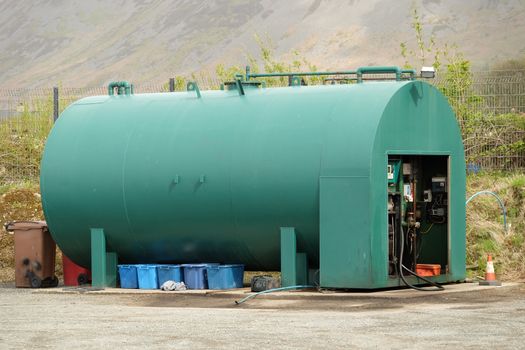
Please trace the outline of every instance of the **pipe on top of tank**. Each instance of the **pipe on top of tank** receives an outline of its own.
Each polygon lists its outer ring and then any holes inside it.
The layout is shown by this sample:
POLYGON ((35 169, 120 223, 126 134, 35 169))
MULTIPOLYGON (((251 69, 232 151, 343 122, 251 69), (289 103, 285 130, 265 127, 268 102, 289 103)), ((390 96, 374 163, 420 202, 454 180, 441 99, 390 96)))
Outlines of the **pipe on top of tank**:
POLYGON ((110 82, 108 86, 108 95, 113 97, 115 88, 117 88, 117 94, 120 95, 128 95, 133 94, 133 85, 126 81, 113 81, 115 82, 110 82))
POLYGON ((251 73, 250 66, 246 66, 246 80, 252 78, 271 77, 311 76, 340 75, 356 75, 355 79, 358 83, 362 83, 362 74, 381 74, 392 73, 396 74, 396 81, 400 81, 403 74, 409 74, 409 79, 414 80, 416 75, 416 71, 412 69, 402 69, 396 66, 370 66, 360 67, 356 70, 338 71, 305 72, 290 72, 268 73, 251 73))
POLYGON ((399 67, 395 66, 371 66, 367 67, 359 67, 356 72, 357 77, 357 81, 358 83, 362 83, 362 78, 363 74, 383 74, 394 73, 396 77, 396 81, 400 81, 401 79, 402 70, 399 67))

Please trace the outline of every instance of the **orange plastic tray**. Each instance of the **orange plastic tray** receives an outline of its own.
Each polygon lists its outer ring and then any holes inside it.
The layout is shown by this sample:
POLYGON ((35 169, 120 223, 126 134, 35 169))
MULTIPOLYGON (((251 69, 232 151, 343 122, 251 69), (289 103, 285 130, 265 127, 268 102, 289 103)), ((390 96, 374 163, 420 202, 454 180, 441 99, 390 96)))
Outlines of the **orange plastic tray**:
POLYGON ((420 275, 421 276, 435 276, 440 275, 441 270, 441 266, 438 264, 416 264, 416 274, 420 275))

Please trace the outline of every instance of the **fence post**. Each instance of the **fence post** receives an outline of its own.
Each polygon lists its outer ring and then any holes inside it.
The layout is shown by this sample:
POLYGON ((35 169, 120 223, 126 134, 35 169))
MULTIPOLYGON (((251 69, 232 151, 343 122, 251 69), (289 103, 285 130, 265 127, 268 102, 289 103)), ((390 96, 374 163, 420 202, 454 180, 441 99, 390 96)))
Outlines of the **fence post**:
POLYGON ((175 80, 174 78, 170 78, 169 81, 169 90, 170 92, 174 92, 175 90, 175 80))
POLYGON ((55 123, 58 118, 59 112, 59 96, 58 87, 53 87, 53 120, 55 123))

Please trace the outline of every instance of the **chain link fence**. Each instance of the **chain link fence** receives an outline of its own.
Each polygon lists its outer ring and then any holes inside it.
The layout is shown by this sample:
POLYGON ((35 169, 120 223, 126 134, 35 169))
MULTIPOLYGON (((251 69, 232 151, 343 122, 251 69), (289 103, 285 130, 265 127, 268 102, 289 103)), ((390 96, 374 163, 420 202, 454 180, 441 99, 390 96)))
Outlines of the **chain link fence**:
MULTIPOLYGON (((465 146, 468 170, 475 172, 481 170, 525 170, 525 71, 489 71, 470 74, 467 83, 462 75, 455 83, 453 77, 441 77, 428 81, 443 90, 456 112, 463 136, 465 146)), ((0 185, 13 182, 30 181, 38 180, 40 160, 47 135, 52 127, 55 113, 60 112, 72 102, 83 97, 107 94, 107 87, 81 88, 68 88, 58 87, 58 100, 54 99, 53 88, 0 89, 0 185), (58 111, 54 108, 58 101, 58 111)), ((149 84, 135 85, 134 89, 135 93, 153 93, 184 89, 186 79, 178 78, 162 84, 149 84)), ((209 77, 196 79, 201 90, 218 89, 222 82, 209 77)), ((306 81, 311 84, 328 83, 348 83, 343 76, 324 80, 306 81)), ((286 79, 281 79, 277 85, 286 84, 286 79)))

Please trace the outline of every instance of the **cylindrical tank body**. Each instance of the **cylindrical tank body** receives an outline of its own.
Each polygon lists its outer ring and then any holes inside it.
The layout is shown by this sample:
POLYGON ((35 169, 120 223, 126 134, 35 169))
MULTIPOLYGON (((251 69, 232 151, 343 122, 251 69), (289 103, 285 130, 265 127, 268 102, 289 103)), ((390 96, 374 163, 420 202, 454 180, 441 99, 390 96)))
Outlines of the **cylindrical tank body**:
POLYGON ((116 252, 121 262, 133 263, 162 262, 202 262, 245 263, 248 269, 278 270, 280 261, 280 227, 294 226, 298 234, 298 250, 307 253, 310 266, 319 265, 319 176, 370 176, 376 134, 384 114, 394 115, 410 105, 411 113, 422 114, 419 135, 404 136, 410 126, 403 121, 410 116, 399 113, 399 123, 390 131, 407 140, 408 147, 438 147, 441 139, 427 135, 450 127, 454 138, 460 136, 445 98, 434 87, 422 82, 374 82, 350 85, 248 89, 241 95, 236 91, 204 91, 201 98, 191 92, 89 97, 75 102, 62 113, 48 138, 41 166, 41 185, 43 206, 48 224, 55 240, 68 257, 84 267, 90 264, 90 228, 103 228, 106 234, 108 249, 116 252))

